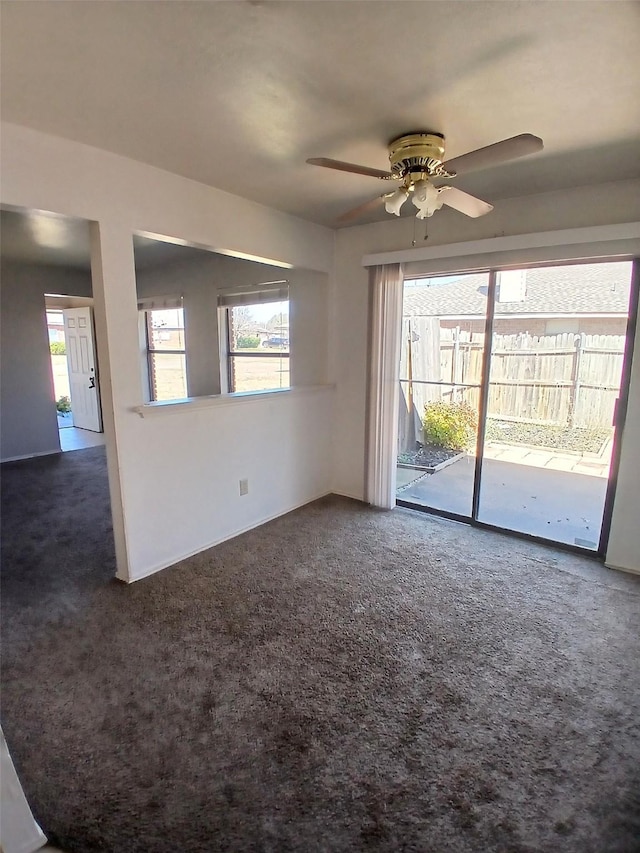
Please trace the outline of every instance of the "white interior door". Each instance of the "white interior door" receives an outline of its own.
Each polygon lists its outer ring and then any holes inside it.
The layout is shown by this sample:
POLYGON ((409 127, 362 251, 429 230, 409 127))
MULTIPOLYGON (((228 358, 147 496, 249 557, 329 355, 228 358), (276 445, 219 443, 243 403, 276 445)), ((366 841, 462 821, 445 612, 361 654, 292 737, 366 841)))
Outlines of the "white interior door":
POLYGON ((100 432, 102 427, 95 354, 92 311, 90 307, 63 309, 65 335, 72 411, 75 427, 100 432))

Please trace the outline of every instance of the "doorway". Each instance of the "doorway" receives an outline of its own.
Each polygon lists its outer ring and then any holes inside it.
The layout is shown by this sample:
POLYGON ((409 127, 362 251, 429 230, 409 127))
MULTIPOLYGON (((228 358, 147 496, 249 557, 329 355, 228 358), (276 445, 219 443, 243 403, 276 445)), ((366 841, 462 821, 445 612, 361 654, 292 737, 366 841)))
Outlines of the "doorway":
POLYGON ((616 439, 624 407, 637 302, 630 260, 533 267, 426 278, 405 282, 400 385, 398 476, 398 503, 455 518, 593 552, 604 553, 614 489, 616 439))
POLYGON ((99 392, 97 385, 96 359, 91 298, 84 298, 47 294, 45 300, 57 420, 61 451, 66 452, 104 445, 104 440, 99 392))

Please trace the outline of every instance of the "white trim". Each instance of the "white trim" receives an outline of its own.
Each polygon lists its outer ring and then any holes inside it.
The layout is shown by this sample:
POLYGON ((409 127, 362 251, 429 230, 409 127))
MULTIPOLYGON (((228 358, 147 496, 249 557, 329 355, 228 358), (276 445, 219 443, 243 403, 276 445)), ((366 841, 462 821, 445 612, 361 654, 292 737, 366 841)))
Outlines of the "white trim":
POLYGON ((285 269, 294 269, 294 264, 280 260, 265 257, 230 249, 222 248, 167 235, 146 230, 135 229, 134 234, 157 241, 182 246, 200 249, 214 253, 240 259, 254 262, 285 269))
POLYGON ((172 413, 177 414, 229 405, 246 405, 252 402, 258 402, 268 400, 280 395, 284 395, 296 397, 314 393, 320 393, 334 390, 336 385, 330 384, 325 385, 299 386, 290 388, 259 391, 250 391, 200 397, 171 401, 155 401, 134 407, 132 410, 143 418, 162 416, 172 413))
POLYGON ((344 497, 358 502, 366 506, 367 504, 365 500, 362 495, 356 495, 346 491, 333 489, 331 493, 332 494, 340 497, 344 497))
POLYGON ((158 572, 176 565, 181 562, 239 536, 276 519, 316 501, 333 493, 330 489, 302 501, 289 506, 282 510, 258 520, 248 525, 224 535, 208 544, 203 545, 181 556, 172 558, 168 561, 164 561, 138 575, 126 579, 118 577, 128 584, 141 580, 158 572))
POLYGON ((640 569, 633 569, 633 568, 614 565, 605 561, 605 567, 609 569, 631 575, 640 576, 640 569))
POLYGON ((554 247, 584 244, 595 244, 607 241, 637 241, 638 245, 627 250, 631 254, 640 250, 640 222, 634 222, 610 225, 596 226, 491 238, 480 240, 447 244, 430 247, 410 248, 387 252, 364 255, 361 265, 368 267, 397 263, 404 263, 500 252, 508 252, 548 247, 554 247))

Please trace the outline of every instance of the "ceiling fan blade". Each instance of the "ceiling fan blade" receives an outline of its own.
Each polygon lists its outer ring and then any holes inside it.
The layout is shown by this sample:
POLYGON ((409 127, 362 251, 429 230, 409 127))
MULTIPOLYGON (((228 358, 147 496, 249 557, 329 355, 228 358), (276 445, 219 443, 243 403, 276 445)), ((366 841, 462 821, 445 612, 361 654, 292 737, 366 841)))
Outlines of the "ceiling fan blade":
POLYGON ((340 223, 347 222, 356 219, 379 206, 384 200, 384 196, 378 196, 354 208, 339 216, 335 221, 340 223))
POLYGON ((493 205, 475 197, 457 188, 451 187, 444 187, 442 194, 443 203, 470 217, 476 218, 486 214, 493 210, 493 205))
POLYGON ((452 159, 442 164, 445 170, 459 174, 494 166, 513 159, 539 152, 544 148, 543 140, 531 134, 522 134, 476 150, 452 159))
POLYGON ((328 158, 310 158, 305 161, 309 164, 362 175, 372 177, 384 179, 391 177, 390 172, 349 163, 328 158))

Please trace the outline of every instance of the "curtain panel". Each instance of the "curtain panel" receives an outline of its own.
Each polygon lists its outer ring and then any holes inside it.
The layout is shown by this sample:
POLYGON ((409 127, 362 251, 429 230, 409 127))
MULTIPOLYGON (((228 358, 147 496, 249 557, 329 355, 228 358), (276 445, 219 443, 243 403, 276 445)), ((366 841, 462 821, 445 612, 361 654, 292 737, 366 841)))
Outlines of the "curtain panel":
POLYGON ((5 853, 31 853, 46 844, 47 840, 39 825, 35 821, 13 764, 2 729, 0 727, 0 849, 5 853))
POLYGON ((399 371, 403 293, 403 273, 401 264, 390 264, 371 268, 370 274, 370 322, 369 367, 367 410, 367 449, 365 494, 367 502, 373 506, 391 510, 395 505, 399 391, 399 371))

